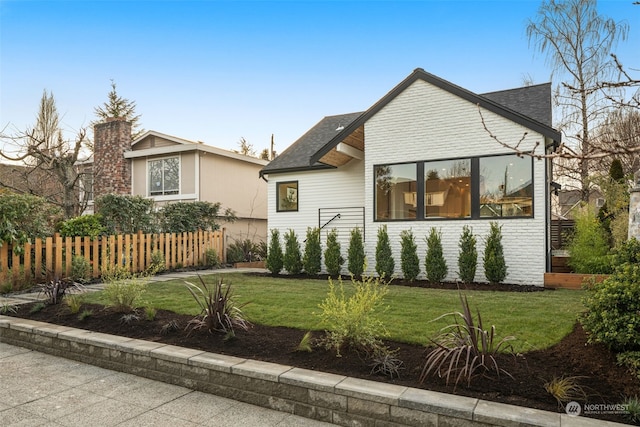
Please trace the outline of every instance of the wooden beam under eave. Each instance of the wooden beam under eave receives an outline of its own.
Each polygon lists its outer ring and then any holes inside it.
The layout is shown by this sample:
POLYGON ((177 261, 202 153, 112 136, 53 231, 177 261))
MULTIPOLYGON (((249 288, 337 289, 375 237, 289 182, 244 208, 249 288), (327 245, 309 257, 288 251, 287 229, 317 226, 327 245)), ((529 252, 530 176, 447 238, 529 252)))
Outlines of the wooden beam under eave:
MULTIPOLYGON (((337 167, 342 166, 349 162, 353 157, 337 151, 336 146, 333 149, 323 156, 320 160, 320 162, 337 167)), ((365 144, 364 141, 364 125, 362 125, 344 138, 341 143, 348 145, 360 151, 364 151, 365 144)))
POLYGON ((334 148, 323 156, 320 160, 320 162, 336 167, 342 166, 349 162, 353 158, 345 154, 339 152, 334 148))

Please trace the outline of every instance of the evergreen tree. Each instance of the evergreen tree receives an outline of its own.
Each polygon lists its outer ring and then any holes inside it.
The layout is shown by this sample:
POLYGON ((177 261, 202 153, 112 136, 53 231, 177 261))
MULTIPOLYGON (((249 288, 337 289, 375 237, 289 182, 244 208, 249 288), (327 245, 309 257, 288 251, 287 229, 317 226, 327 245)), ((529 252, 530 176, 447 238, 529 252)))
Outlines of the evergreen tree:
POLYGON ((120 96, 116 90, 116 83, 111 79, 111 90, 108 94, 108 101, 101 106, 94 109, 94 111, 100 122, 105 121, 110 118, 123 118, 131 123, 132 135, 132 140, 134 140, 144 133, 144 129, 140 128, 140 123, 139 123, 141 115, 136 114, 136 103, 120 96))
POLYGON ((320 232, 319 228, 307 228, 305 250, 303 260, 303 266, 306 273, 310 275, 317 275, 321 269, 321 253, 320 232))
POLYGON ((325 265, 327 272, 330 276, 337 276, 340 274, 341 268, 344 263, 344 259, 341 254, 341 246, 338 237, 337 230, 333 229, 327 234, 327 240, 326 249, 324 253, 325 261, 325 265))
POLYGON ((404 279, 410 281, 414 281, 420 273, 420 263, 417 251, 417 247, 414 236, 411 230, 405 230, 400 233, 401 241, 401 267, 404 279))
POLYGON ((284 234, 285 246, 285 251, 283 263, 285 269, 291 274, 299 274, 302 270, 302 258, 300 250, 300 246, 295 230, 291 229, 286 233, 284 234))
POLYGON ((283 267, 283 255, 282 248, 280 242, 279 233, 278 229, 271 229, 271 236, 269 242, 269 246, 268 253, 266 259, 266 267, 270 270, 272 274, 279 274, 283 267))
POLYGON ((448 268, 446 264, 446 260, 444 259, 441 238, 441 232, 437 231, 433 226, 427 239, 427 251, 425 259, 425 269, 428 280, 433 283, 438 283, 444 280, 448 272, 448 268))
POLYGON ((474 281, 477 267, 477 260, 476 237, 473 235, 471 227, 465 225, 459 242, 459 246, 460 250, 458 259, 459 275, 461 281, 465 283, 470 283, 474 281))
POLYGON ((507 268, 504 256, 503 250, 501 228, 497 222, 490 222, 490 233, 485 242, 484 261, 484 266, 485 276, 490 283, 495 284, 503 282, 507 275, 507 268))
POLYGON ((357 227, 351 231, 348 252, 348 269, 351 274, 357 278, 363 275, 365 263, 365 255, 363 239, 360 229, 357 227))
POLYGON ((392 278, 395 268, 395 262, 393 257, 386 225, 382 225, 378 230, 376 250, 376 264, 375 268, 378 275, 383 278, 389 280, 392 278))

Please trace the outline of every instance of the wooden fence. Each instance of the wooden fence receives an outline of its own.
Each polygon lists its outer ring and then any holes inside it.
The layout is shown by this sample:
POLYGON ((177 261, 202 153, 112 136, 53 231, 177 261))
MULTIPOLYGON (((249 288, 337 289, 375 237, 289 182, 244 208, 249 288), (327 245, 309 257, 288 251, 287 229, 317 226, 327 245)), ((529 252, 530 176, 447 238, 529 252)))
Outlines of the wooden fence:
POLYGON ((0 285, 11 282, 14 288, 23 283, 37 283, 57 277, 61 278, 71 276, 72 260, 74 256, 82 256, 89 262, 92 277, 99 277, 102 271, 119 265, 133 272, 144 272, 151 264, 151 254, 159 250, 164 256, 165 268, 170 269, 205 265, 205 253, 207 249, 215 249, 220 260, 224 260, 224 229, 215 232, 205 231, 182 233, 144 234, 140 232, 136 234, 102 236, 92 239, 88 237, 62 237, 58 234, 26 244, 23 251, 16 253, 10 245, 4 244, 0 247, 0 285))

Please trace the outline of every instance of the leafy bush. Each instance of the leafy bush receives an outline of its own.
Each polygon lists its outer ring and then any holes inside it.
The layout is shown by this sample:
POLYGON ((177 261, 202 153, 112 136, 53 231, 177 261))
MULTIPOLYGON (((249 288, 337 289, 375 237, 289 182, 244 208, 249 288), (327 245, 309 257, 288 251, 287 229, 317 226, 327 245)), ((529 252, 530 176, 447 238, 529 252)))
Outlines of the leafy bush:
POLYGON ((387 336, 387 330, 377 314, 384 309, 384 298, 388 292, 388 285, 380 279, 368 278, 364 277, 360 280, 351 279, 354 291, 348 298, 340 275, 338 281, 338 288, 330 278, 328 296, 319 306, 322 310, 319 316, 328 328, 327 335, 322 341, 326 348, 335 350, 339 358, 343 349, 350 348, 369 353, 382 345, 380 338, 387 336))
POLYGON ((299 274, 302 269, 302 258, 300 250, 300 246, 295 230, 291 229, 286 233, 284 234, 285 246, 285 252, 283 260, 283 265, 289 274, 299 274))
POLYGON ((82 256, 75 255, 72 257, 71 274, 70 278, 75 281, 82 283, 85 283, 90 280, 92 276, 92 272, 90 263, 87 259, 82 256))
POLYGON ((232 222, 236 220, 235 213, 230 208, 221 213, 221 202, 212 203, 205 201, 197 201, 195 202, 175 202, 164 206, 158 214, 162 232, 172 233, 193 232, 200 230, 219 230, 219 221, 232 222))
POLYGON ((357 227, 351 231, 348 252, 348 270, 353 276, 358 277, 362 276, 366 264, 363 238, 362 233, 358 227, 357 227))
POLYGON ((107 194, 96 198, 95 202, 96 212, 101 215, 103 225, 107 234, 132 234, 141 231, 144 233, 152 233, 156 231, 156 220, 154 212, 154 201, 141 196, 107 194))
POLYGON ((637 264, 640 263, 640 240, 633 238, 628 240, 621 245, 614 251, 613 258, 613 267, 615 268, 629 263, 633 264, 633 263, 637 264))
POLYGON ((303 266, 306 273, 310 275, 317 275, 321 269, 322 256, 320 238, 320 230, 317 228, 308 228, 306 236, 305 249, 303 259, 303 266))
POLYGON ((207 285, 203 278, 198 276, 200 282, 198 286, 189 282, 185 282, 185 285, 192 296, 199 306, 201 311, 198 316, 193 319, 188 323, 187 328, 191 331, 200 329, 204 329, 211 333, 216 332, 221 332, 230 336, 234 335, 234 328, 238 327, 247 331, 251 324, 244 318, 241 308, 247 304, 236 305, 231 289, 231 285, 225 285, 222 278, 217 278, 216 282, 212 285, 207 285))
MULTIPOLYGON (((157 250, 151 253, 151 263, 148 269, 148 273, 151 275, 162 272, 166 270, 166 262, 165 255, 161 250, 157 250)), ((205 253, 205 259, 206 257, 206 251, 205 253)))
POLYGON ((610 262, 607 256, 609 251, 609 244, 606 232, 591 209, 587 207, 576 213, 574 231, 573 235, 568 246, 568 250, 570 257, 568 263, 575 273, 592 274, 607 274, 611 272, 611 267, 610 262))
POLYGON ((261 259, 259 255, 260 251, 259 246, 249 239, 243 239, 245 240, 234 241, 227 249, 227 262, 231 264, 241 262, 248 262, 257 261, 261 259))
POLYGON ((283 255, 282 248, 280 242, 279 235, 279 231, 276 229, 271 229, 271 237, 269 241, 269 247, 266 260, 266 268, 271 271, 272 274, 279 274, 283 267, 283 255))
POLYGON ((422 384, 430 374, 437 374, 446 378, 447 385, 454 375, 456 387, 461 379, 466 379, 469 386, 472 379, 479 374, 485 375, 493 371, 498 377, 502 374, 511 375, 505 370, 499 366, 496 356, 503 348, 513 354, 513 348, 508 342, 514 340, 514 337, 510 336, 498 340, 495 333, 496 328, 492 325, 489 330, 485 330, 479 311, 477 313, 477 325, 473 316, 466 296, 460 295, 460 299, 463 311, 448 314, 441 316, 436 320, 446 316, 454 316, 455 323, 443 328, 442 334, 431 341, 435 346, 427 355, 424 367, 419 380, 422 384))
POLYGON ((93 239, 105 233, 105 229, 101 222, 102 219, 100 214, 94 214, 90 215, 84 215, 69 219, 60 224, 59 231, 62 237, 73 237, 80 236, 82 237, 87 236, 93 239))
POLYGON ((507 268, 504 256, 502 241, 501 226, 499 226, 497 222, 491 222, 489 235, 485 241, 484 260, 484 270, 486 279, 491 283, 495 284, 500 283, 507 277, 507 268))
POLYGON ((217 251, 213 248, 209 248, 205 250, 204 259, 205 257, 205 265, 210 268, 215 268, 219 266, 220 264, 220 260, 217 251))
POLYGON ((381 278, 390 279, 392 278, 395 268, 395 262, 393 257, 386 225, 379 227, 377 237, 376 253, 375 257, 376 261, 375 269, 377 273, 381 278))
POLYGON ((582 316, 581 320, 584 327, 588 333, 590 342, 601 342, 611 349, 617 351, 631 351, 640 350, 640 297, 640 265, 636 263, 628 263, 617 267, 614 273, 602 282, 593 284, 588 290, 583 301, 587 310, 582 316))
POLYGON ((108 283, 118 281, 126 280, 134 278, 134 274, 125 266, 117 264, 112 265, 107 265, 105 268, 101 270, 101 278, 103 282, 108 283))
POLYGON ((628 368, 630 373, 639 379, 640 379, 640 351, 626 351, 616 355, 617 364, 628 368))
POLYGON ((104 295, 107 300, 107 305, 113 308, 116 312, 125 313, 133 312, 138 307, 144 305, 143 301, 143 297, 146 291, 147 282, 139 278, 113 280, 106 284, 104 290, 104 295))
POLYGON ((17 194, 9 192, 0 192, 0 244, 7 243, 13 245, 14 254, 22 254, 24 250, 23 245, 32 239, 38 237, 42 238, 52 235, 54 231, 54 224, 62 215, 61 210, 40 197, 26 194, 17 194))
POLYGON ((441 238, 441 232, 437 231, 433 226, 426 240, 427 242, 427 251, 425 259, 425 269, 428 280, 433 283, 438 283, 443 281, 447 275, 448 269, 443 253, 441 238))
POLYGON ((414 236, 411 230, 405 230, 400 233, 401 241, 401 267, 404 279, 410 281, 414 281, 420 273, 420 263, 417 251, 417 247, 414 236))
POLYGON ((473 235, 471 227, 465 225, 459 242, 459 246, 460 250, 458 260, 459 274, 460 280, 464 283, 471 283, 475 280, 475 276, 477 267, 477 260, 476 237, 473 235))
POLYGON ((329 275, 334 277, 339 275, 343 264, 344 264, 344 259, 341 254, 341 246, 338 240, 337 230, 333 229, 328 233, 327 238, 326 249, 324 253, 325 262, 325 266, 329 275))

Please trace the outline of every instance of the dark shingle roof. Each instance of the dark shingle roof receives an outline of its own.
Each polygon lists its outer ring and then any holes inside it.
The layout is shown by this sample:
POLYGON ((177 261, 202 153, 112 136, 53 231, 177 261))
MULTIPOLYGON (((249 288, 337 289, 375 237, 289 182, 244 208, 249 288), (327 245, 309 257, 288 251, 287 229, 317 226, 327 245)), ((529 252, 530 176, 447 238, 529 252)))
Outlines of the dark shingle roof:
POLYGON ((552 126, 551 82, 530 86, 482 94, 481 96, 522 114, 528 117, 548 126, 552 126))
POLYGON ((322 168, 331 168, 333 167, 319 162, 319 160, 342 140, 361 126, 371 117, 418 79, 425 81, 515 122, 521 124, 560 143, 561 134, 551 127, 551 97, 550 83, 478 95, 418 68, 365 112, 326 117, 318 123, 280 155, 261 170, 260 175, 276 172, 289 172, 322 168))
POLYGON ((328 142, 334 138, 341 130, 349 125, 363 113, 361 112, 329 116, 324 118, 314 126, 282 153, 261 170, 261 175, 264 174, 282 171, 291 171, 314 168, 326 168, 330 166, 317 162, 310 166, 310 158, 328 142))

